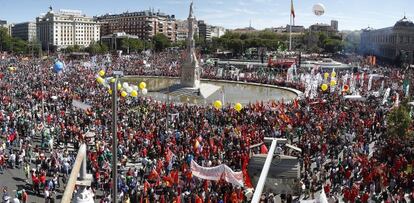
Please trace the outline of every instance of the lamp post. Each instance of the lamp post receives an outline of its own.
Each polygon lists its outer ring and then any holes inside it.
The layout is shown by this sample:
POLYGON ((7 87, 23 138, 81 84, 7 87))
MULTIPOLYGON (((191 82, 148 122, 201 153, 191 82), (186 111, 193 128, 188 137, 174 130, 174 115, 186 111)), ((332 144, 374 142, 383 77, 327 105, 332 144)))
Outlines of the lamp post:
POLYGON ((287 139, 281 138, 265 138, 265 140, 270 140, 272 141, 270 149, 268 152, 263 168, 254 192, 253 197, 251 202, 254 203, 258 203, 260 202, 260 198, 265 185, 268 174, 271 164, 276 147, 279 141, 279 143, 287 144, 287 139))
POLYGON ((123 72, 121 71, 114 71, 113 74, 115 78, 115 80, 113 84, 112 85, 112 137, 112 168, 112 180, 113 186, 112 195, 113 203, 117 203, 117 112, 118 108, 117 93, 117 86, 119 77, 123 77, 123 72))

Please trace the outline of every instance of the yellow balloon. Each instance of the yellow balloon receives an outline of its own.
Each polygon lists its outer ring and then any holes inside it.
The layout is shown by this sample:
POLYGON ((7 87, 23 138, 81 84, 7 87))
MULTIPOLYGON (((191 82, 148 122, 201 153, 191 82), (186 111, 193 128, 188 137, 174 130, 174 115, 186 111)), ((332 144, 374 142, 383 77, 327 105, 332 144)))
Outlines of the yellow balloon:
POLYGON ((132 97, 137 97, 138 96, 138 92, 136 90, 132 90, 134 91, 130 91, 132 92, 130 93, 132 97))
POLYGON ((145 89, 146 87, 146 83, 145 82, 141 82, 139 85, 140 90, 141 89, 145 89))
POLYGON ((321 87, 322 90, 325 91, 328 89, 328 85, 326 84, 322 84, 321 87))
POLYGON ((336 72, 334 70, 331 74, 331 77, 334 77, 332 78, 336 77, 336 72))
POLYGON ((96 80, 99 84, 103 84, 104 83, 104 79, 101 77, 97 77, 96 80))
POLYGON ((326 80, 329 76, 329 73, 325 72, 327 73, 324 73, 324 77, 326 80))
POLYGON ((122 90, 121 95, 122 97, 126 97, 128 94, 127 92, 123 91, 122 90))
POLYGON ((220 109, 222 106, 222 102, 218 100, 216 100, 213 104, 213 105, 216 109, 220 109))
POLYGON ((238 103, 236 103, 234 107, 235 110, 239 112, 241 111, 243 107, 242 104, 238 103))
POLYGON ((99 74, 102 78, 105 74, 105 71, 104 70, 100 70, 99 73, 99 74))
POLYGON ((108 89, 108 92, 111 96, 112 94, 112 89, 108 89))
POLYGON ((122 86, 119 82, 117 85, 117 89, 120 90, 122 89, 122 86))
POLYGON ((112 83, 114 83, 116 79, 115 78, 111 78, 110 81, 112 83))
POLYGON ((331 80, 330 85, 331 86, 335 86, 337 84, 335 80, 331 80))

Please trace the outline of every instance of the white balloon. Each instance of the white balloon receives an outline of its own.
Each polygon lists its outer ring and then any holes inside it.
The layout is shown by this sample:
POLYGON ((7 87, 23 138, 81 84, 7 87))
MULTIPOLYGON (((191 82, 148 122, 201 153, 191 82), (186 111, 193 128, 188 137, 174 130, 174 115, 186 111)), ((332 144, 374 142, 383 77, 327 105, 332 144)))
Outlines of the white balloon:
POLYGON ((126 82, 123 83, 123 88, 126 89, 127 89, 128 86, 129 88, 129 84, 126 82))
POLYGON ((142 90, 142 94, 146 95, 148 92, 149 91, 145 88, 142 90))
POLYGON ((133 90, 131 86, 129 86, 125 88, 127 93, 131 93, 133 90))
POLYGON ((322 16, 325 12, 325 6, 323 4, 319 3, 318 3, 314 5, 313 8, 313 13, 317 16, 322 16))
POLYGON ((110 86, 107 81, 104 81, 103 86, 106 88, 110 88, 110 86))
POLYGON ((139 89, 140 88, 136 85, 133 85, 132 88, 133 90, 138 91, 139 89))

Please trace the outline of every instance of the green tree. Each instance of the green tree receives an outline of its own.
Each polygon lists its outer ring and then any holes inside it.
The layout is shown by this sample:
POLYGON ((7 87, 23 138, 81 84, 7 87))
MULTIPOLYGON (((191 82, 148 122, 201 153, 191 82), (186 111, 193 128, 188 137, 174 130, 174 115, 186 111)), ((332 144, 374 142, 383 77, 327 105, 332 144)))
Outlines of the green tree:
POLYGON ((410 134, 409 132, 409 128, 411 124, 412 120, 410 116, 409 109, 405 101, 399 107, 392 109, 389 113, 387 117, 387 135, 394 138, 405 139, 410 134))
POLYGON ((243 49, 243 46, 244 42, 242 40, 238 39, 231 39, 230 41, 229 39, 228 45, 228 49, 232 50, 234 52, 232 53, 238 54, 242 53, 243 49))
POLYGON ((343 47, 343 44, 341 40, 330 38, 328 38, 323 41, 323 46, 322 46, 325 52, 331 53, 335 53, 339 51, 342 51, 343 47))
POLYGON ((108 52, 108 48, 105 44, 93 42, 84 50, 90 53, 91 54, 103 54, 108 52))
POLYGON ((1 27, 0 28, 0 51, 10 51, 11 49, 12 43, 12 39, 8 32, 7 28, 1 27))
POLYGON ((140 51, 144 50, 144 42, 142 40, 130 38, 124 38, 126 39, 122 39, 122 46, 121 46, 124 50, 125 51, 129 54, 129 52, 142 52, 140 51))
POLYGON ((160 33, 158 34, 157 34, 153 37, 153 41, 154 47, 156 51, 161 51, 171 46, 171 42, 170 41, 164 34, 160 33))
POLYGON ((177 41, 170 46, 175 47, 177 47, 182 49, 186 48, 187 43, 186 40, 179 40, 181 41, 177 41))

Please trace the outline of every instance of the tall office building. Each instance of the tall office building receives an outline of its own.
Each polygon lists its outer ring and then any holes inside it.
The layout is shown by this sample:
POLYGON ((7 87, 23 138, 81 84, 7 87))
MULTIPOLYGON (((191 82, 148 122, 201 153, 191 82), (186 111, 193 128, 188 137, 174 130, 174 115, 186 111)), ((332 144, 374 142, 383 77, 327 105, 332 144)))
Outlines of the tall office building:
POLYGON ((12 37, 19 38, 26 41, 32 41, 30 42, 36 41, 37 37, 36 36, 37 29, 36 31, 36 23, 32 22, 25 22, 23 23, 14 24, 12 28, 12 37))
POLYGON ((93 17, 89 17, 85 15, 80 11, 74 10, 61 10, 56 12, 51 9, 50 8, 49 12, 36 18, 37 34, 37 38, 41 43, 43 49, 48 50, 65 48, 71 46, 78 45, 82 47, 88 47, 92 42, 96 42, 100 40, 100 28, 99 24, 95 21, 93 17))
POLYGON ((126 34, 135 35, 142 39, 150 39, 157 34, 161 33, 168 37, 171 42, 176 42, 177 28, 175 15, 168 15, 160 12, 156 12, 149 10, 146 11, 136 12, 127 12, 120 14, 108 14, 96 17, 96 18, 101 24, 101 31, 102 35, 109 35, 114 33, 125 32, 126 34))
POLYGON ((211 32, 212 30, 211 25, 206 24, 203 20, 199 20, 201 21, 198 21, 199 35, 200 39, 205 39, 203 40, 207 41, 211 40, 212 36, 211 38, 211 32))

